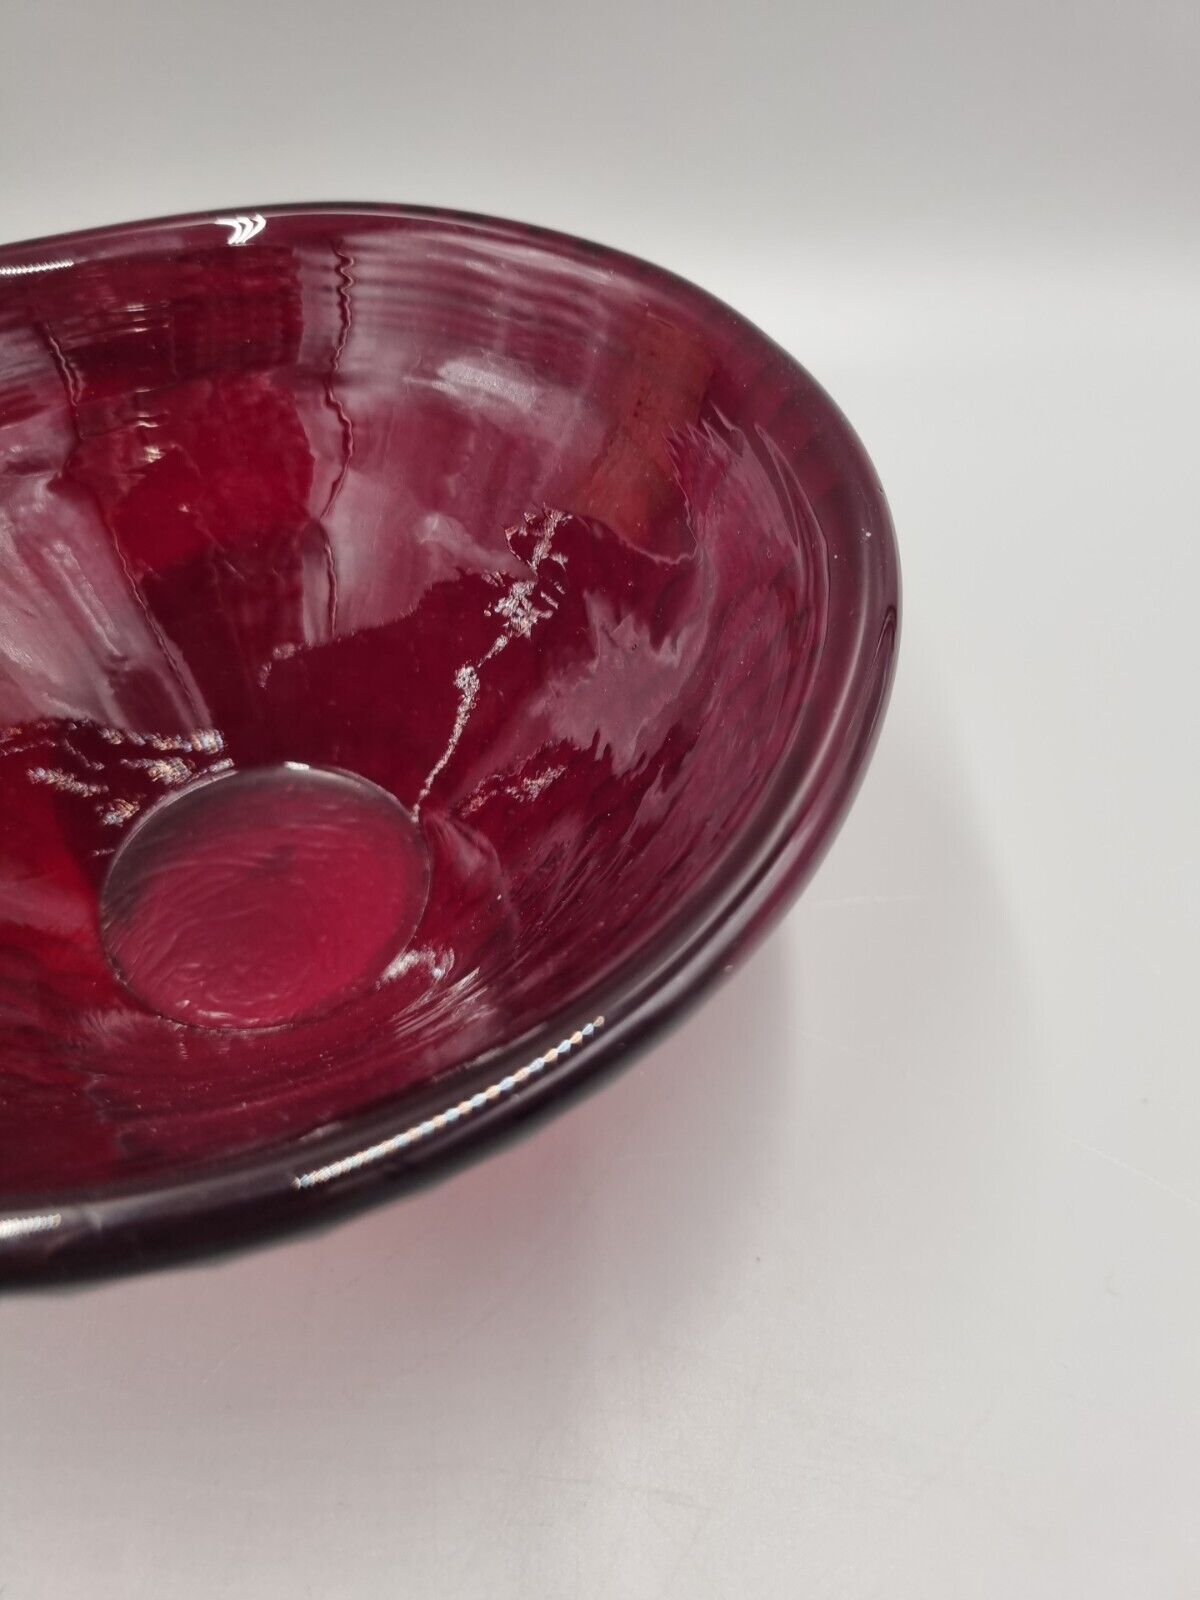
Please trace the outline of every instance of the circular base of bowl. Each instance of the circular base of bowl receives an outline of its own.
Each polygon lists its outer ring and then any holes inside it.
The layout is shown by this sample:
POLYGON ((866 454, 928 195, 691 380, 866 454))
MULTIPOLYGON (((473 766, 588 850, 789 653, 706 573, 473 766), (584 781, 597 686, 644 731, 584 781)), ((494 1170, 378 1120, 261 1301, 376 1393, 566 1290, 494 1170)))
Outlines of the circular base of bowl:
POLYGON ((129 833, 110 865, 99 904, 105 954, 122 984, 142 1003, 166 1018, 206 1028, 240 1030, 281 1027, 328 1011, 378 983, 411 939, 425 905, 429 881, 428 855, 420 831, 406 810, 375 784, 341 771, 287 763, 218 776, 182 791, 158 805, 129 833))

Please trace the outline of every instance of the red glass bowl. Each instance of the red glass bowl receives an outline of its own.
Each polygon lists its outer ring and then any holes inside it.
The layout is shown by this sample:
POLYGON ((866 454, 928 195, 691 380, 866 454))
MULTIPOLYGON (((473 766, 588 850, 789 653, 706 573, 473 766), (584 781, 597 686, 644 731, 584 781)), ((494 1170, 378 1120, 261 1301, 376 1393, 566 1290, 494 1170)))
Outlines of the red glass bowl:
POLYGON ((173 218, 5 247, 0 265, 0 1254, 9 1272, 67 1272, 220 1244, 354 1204, 462 1150, 644 1044, 746 949, 809 874, 850 801, 877 732, 894 665, 898 564, 884 498, 860 444, 828 397, 792 359, 727 306, 663 270, 592 244, 502 221, 421 209, 335 205, 173 218))

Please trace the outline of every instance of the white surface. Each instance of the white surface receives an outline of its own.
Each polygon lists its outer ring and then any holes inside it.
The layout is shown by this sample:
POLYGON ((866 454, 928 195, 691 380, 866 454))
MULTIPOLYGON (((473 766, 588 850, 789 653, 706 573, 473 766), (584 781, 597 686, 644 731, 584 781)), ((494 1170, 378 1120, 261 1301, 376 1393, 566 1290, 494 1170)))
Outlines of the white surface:
POLYGON ((0 91, 1 227, 11 237, 158 211, 347 196, 440 200, 571 227, 659 258, 725 295, 801 356, 840 400, 867 442, 892 499, 905 562, 906 614, 898 688, 879 754, 853 817, 807 896, 747 969, 651 1058, 532 1140, 430 1191, 328 1232, 220 1264, 0 1303, 0 1594, 7 1600, 337 1600, 396 1594, 408 1600, 728 1600, 1193 1600, 1200 1591, 1200 1075, 1197 1071, 1197 425, 1200 421, 1195 6, 688 7, 333 7, 305 12, 247 3, 11 7, 0 91))

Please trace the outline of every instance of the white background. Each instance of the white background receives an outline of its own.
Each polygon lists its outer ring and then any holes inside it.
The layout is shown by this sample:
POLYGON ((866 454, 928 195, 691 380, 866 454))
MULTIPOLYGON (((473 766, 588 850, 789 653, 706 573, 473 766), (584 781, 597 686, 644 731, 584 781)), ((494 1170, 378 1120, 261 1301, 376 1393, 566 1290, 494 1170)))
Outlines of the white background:
POLYGON ((246 208, 291 199, 398 199, 489 210, 582 232, 662 261, 728 298, 812 367, 860 429, 890 493, 903 553, 907 607, 897 691, 876 761, 852 818, 805 898, 739 977, 635 1070, 528 1141, 448 1182, 323 1234, 211 1264, 88 1288, 0 1299, 0 1594, 7 1600, 602 1600, 1194 1600, 1200 1593, 1200 1061, 1197 1045, 1197 471, 1200 416, 1200 8, 1181 4, 549 4, 38 3, 8 0, 0 65, 0 230, 10 238, 172 210, 246 208))

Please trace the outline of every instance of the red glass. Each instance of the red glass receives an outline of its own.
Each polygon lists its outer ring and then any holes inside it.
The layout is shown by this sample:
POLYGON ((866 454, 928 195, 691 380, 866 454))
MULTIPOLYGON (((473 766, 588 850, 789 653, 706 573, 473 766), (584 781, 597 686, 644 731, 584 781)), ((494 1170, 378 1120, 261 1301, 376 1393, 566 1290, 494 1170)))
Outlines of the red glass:
POLYGON ((891 680, 899 598, 894 538, 877 479, 842 415, 801 367, 730 309, 664 271, 593 245, 505 222, 388 207, 323 207, 138 224, 0 249, 0 1250, 11 1270, 61 1270, 219 1242, 352 1202, 524 1112, 653 1035, 746 947, 802 883, 844 812, 871 748, 891 680))

